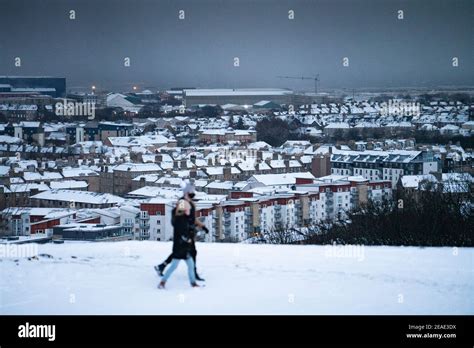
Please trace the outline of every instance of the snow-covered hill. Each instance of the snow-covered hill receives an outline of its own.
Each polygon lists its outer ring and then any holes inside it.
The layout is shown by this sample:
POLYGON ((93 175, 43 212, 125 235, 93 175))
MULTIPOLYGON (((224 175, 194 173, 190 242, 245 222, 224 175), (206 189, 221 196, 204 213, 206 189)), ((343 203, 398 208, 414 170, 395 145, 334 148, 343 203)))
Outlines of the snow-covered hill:
POLYGON ((182 262, 169 281, 167 290, 157 290, 158 278, 152 267, 166 257, 172 248, 170 243, 129 241, 112 243, 68 243, 61 245, 50 244, 38 245, 40 254, 48 254, 53 257, 40 256, 37 260, 20 259, 16 262, 12 259, 0 259, 0 314, 474 314, 474 249, 395 247, 371 247, 291 246, 235 244, 198 244, 198 267, 206 280, 206 288, 190 289, 186 275, 186 265, 182 262))

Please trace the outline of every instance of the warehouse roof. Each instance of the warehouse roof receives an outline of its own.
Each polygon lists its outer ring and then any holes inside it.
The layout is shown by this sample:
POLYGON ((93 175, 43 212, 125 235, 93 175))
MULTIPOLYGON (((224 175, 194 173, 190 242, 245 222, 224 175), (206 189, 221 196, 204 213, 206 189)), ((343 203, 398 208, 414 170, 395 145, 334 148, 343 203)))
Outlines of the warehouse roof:
POLYGON ((200 96, 246 96, 251 95, 256 96, 260 95, 264 96, 271 95, 277 96, 278 95, 284 95, 293 94, 293 91, 287 89, 271 88, 267 89, 259 88, 251 88, 247 89, 185 89, 184 92, 187 97, 200 96))

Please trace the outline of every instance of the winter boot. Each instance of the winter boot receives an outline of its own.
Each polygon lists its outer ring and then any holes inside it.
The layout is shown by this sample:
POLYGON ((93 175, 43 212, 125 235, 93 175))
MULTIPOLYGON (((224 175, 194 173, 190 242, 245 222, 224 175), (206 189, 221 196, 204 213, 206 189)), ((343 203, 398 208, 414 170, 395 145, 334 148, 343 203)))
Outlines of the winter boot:
POLYGON ((195 277, 197 281, 203 281, 206 279, 201 278, 198 273, 197 270, 196 266, 195 268, 194 266, 195 277))
POLYGON ((158 286, 158 289, 165 289, 165 284, 166 282, 165 281, 161 281, 158 286))
POLYGON ((154 267, 154 268, 158 275, 162 277, 163 275, 164 270, 166 266, 166 264, 162 263, 164 264, 162 264, 155 266, 154 267))

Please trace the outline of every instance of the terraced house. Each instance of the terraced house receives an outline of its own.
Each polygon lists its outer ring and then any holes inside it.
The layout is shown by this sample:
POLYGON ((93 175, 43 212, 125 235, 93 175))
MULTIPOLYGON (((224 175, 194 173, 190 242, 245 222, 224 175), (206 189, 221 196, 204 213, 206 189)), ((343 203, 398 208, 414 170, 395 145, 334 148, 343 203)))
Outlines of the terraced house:
POLYGON ((430 151, 410 151, 406 150, 384 151, 348 151, 335 149, 331 157, 331 170, 332 174, 341 175, 359 175, 369 180, 387 180, 391 182, 393 188, 395 188, 399 179, 404 175, 414 175, 429 174, 434 172, 438 172, 438 162, 430 151))

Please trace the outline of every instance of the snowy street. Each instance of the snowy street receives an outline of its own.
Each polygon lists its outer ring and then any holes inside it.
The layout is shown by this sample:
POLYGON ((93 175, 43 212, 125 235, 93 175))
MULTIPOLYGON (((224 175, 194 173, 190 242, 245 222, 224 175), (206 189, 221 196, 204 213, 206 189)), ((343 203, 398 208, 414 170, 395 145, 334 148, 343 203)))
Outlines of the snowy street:
POLYGON ((40 256, 36 259, 18 258, 0 258, 0 314, 383 314, 474 314, 474 248, 354 247, 222 244, 198 243, 198 270, 206 280, 204 288, 192 289, 188 283, 185 263, 181 262, 177 270, 168 281, 166 290, 157 290, 159 279, 152 267, 167 258, 171 250, 171 243, 130 241, 111 243, 70 242, 62 245, 48 244, 37 245, 40 256))

